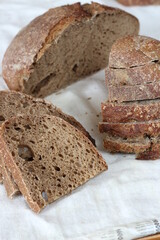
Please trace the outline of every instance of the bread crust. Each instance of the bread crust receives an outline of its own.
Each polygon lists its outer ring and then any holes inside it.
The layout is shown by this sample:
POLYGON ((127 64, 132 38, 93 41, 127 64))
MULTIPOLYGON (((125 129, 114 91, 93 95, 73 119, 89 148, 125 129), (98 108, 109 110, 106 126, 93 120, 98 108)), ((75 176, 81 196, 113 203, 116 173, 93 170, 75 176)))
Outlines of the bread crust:
POLYGON ((159 5, 160 4, 160 0, 118 0, 118 2, 126 6, 130 6, 137 5, 138 6, 139 5, 143 6, 144 5, 159 5))
POLYGON ((145 66, 143 65, 149 64, 153 62, 159 61, 160 57, 160 41, 149 37, 143 36, 127 36, 119 39, 113 44, 110 54, 109 59, 109 68, 117 68, 115 69, 124 68, 128 68, 140 66, 145 66))
MULTIPOLYGON (((80 2, 72 5, 68 5, 52 9, 40 16, 35 19, 28 25, 18 33, 11 43, 6 52, 3 59, 2 68, 2 73, 5 80, 8 86, 11 90, 24 91, 25 85, 34 69, 34 64, 43 56, 45 51, 48 49, 52 42, 56 40, 67 27, 71 25, 75 22, 80 22, 87 21, 93 18, 97 15, 104 12, 109 15, 118 15, 123 14, 126 16, 131 16, 130 14, 126 13, 121 10, 108 7, 95 3, 81 5, 80 2)), ((137 30, 135 34, 139 31, 139 24, 137 18, 133 17, 137 26, 137 30)))
POLYGON ((156 100, 152 100, 129 102, 120 103, 108 102, 101 103, 102 120, 103 122, 118 123, 124 123, 136 121, 138 122, 155 120, 160 119, 160 100, 158 99, 156 100))

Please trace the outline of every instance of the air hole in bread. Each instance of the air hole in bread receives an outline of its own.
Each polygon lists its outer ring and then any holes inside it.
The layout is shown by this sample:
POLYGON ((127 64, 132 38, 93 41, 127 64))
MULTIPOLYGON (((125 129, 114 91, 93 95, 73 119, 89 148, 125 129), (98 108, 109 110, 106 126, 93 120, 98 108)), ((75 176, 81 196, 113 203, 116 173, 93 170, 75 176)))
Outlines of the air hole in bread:
POLYGON ((33 161, 34 157, 34 155, 30 147, 26 145, 19 145, 18 148, 18 153, 19 157, 27 161, 33 161))
POLYGON ((13 128, 17 131, 20 131, 22 129, 18 127, 13 128))
POLYGON ((30 129, 32 128, 28 125, 23 126, 26 128, 24 129, 30 129))
POLYGON ((4 122, 5 120, 5 119, 1 114, 0 116, 0 122, 4 122))
POLYGON ((72 69, 75 73, 76 72, 78 67, 78 66, 79 65, 75 64, 72 69))
POLYGON ((48 197, 46 192, 44 191, 43 190, 42 195, 43 199, 47 202, 48 202, 48 197))
POLYGON ((60 168, 58 166, 54 166, 54 167, 56 171, 60 171, 60 168))

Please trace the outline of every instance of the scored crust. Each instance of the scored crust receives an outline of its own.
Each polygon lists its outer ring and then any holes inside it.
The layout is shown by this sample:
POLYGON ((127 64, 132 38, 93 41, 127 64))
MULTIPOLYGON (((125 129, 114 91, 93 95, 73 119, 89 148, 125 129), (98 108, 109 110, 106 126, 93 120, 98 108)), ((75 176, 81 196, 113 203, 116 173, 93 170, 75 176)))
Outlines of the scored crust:
POLYGON ((78 130, 68 123, 60 118, 46 115, 41 117, 31 116, 19 116, 11 119, 2 124, 2 130, 0 138, 0 152, 6 165, 11 173, 13 178, 27 202, 33 211, 38 212, 48 204, 69 193, 73 190, 101 172, 107 170, 107 166, 101 155, 98 152, 91 142, 78 130))

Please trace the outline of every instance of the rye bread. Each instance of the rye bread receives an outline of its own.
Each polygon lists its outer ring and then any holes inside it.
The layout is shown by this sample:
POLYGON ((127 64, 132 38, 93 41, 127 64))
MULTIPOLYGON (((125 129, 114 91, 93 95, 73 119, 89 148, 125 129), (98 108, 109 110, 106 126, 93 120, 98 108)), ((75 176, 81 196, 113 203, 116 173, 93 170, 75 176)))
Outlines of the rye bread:
POLYGON ((144 85, 126 86, 108 86, 108 91, 109 95, 108 100, 112 102, 115 101, 119 102, 132 101, 147 100, 160 98, 160 82, 152 82, 154 83, 142 84, 144 85))
POLYGON ((32 22, 19 32, 8 48, 3 59, 2 67, 3 77, 8 85, 9 89, 24 92, 36 96, 43 97, 64 87, 79 79, 106 67, 108 63, 108 57, 112 45, 118 38, 129 34, 134 35, 138 34, 139 28, 139 23, 137 19, 131 15, 121 10, 109 7, 92 2, 91 4, 82 5, 79 3, 74 4, 51 9, 49 11, 33 20, 32 22))
POLYGON ((153 63, 157 63, 160 59, 160 41, 149 37, 138 35, 140 36, 129 36, 123 37, 117 40, 112 46, 109 58, 109 67, 112 68, 118 69, 122 68, 126 69, 127 68, 132 68, 142 66, 153 63))
POLYGON ((141 5, 141 6, 148 5, 159 5, 160 4, 160 0, 118 0, 118 2, 126 6, 129 6, 138 5, 136 6, 141 5))
POLYGON ((111 102, 107 101, 103 103, 101 103, 102 121, 104 122, 116 123, 124 123, 137 121, 138 122, 155 120, 160 119, 160 99, 155 99, 157 100, 136 101, 132 102, 122 102, 124 103, 111 102))
POLYGON ((113 153, 138 153, 143 152, 150 148, 150 139, 148 138, 141 138, 127 139, 118 137, 110 136, 107 134, 106 134, 103 141, 104 145, 108 152, 113 153))
POLYGON ((159 62, 152 62, 150 63, 142 66, 138 66, 136 67, 119 69, 113 68, 109 68, 108 71, 106 69, 106 79, 108 86, 131 86, 138 85, 147 84, 155 82, 160 82, 160 66, 159 62))
POLYGON ((124 138, 128 139, 129 138, 146 137, 146 136, 150 138, 151 137, 159 137, 160 135, 160 120, 154 120, 152 121, 138 122, 120 123, 114 123, 100 122, 99 125, 99 131, 102 133, 106 133, 111 136, 115 136, 124 138))
POLYGON ((86 138, 84 134, 65 121, 60 118, 46 115, 46 116, 37 117, 32 115, 33 116, 22 116, 14 117, 2 124, 2 129, 0 137, 0 152, 7 167, 11 173, 13 178, 31 209, 37 213, 50 203, 69 193, 76 188, 103 171, 107 170, 107 165, 92 143, 86 138))
POLYGON ((116 101, 120 102, 129 101, 144 100, 151 99, 155 99, 160 97, 160 66, 159 62, 160 58, 160 41, 148 37, 140 36, 128 36, 118 40, 113 44, 109 58, 109 67, 107 68, 105 73, 106 77, 106 83, 108 87, 109 97, 109 101, 116 101))
MULTIPOLYGON (((11 91, 12 92, 6 91, 0 91, 0 124, 12 117, 21 114, 25 114, 39 116, 44 115, 44 114, 56 116, 61 118, 68 122, 72 125, 78 129, 91 140, 94 145, 96 143, 95 142, 89 134, 84 128, 76 119, 71 116, 64 113, 61 110, 50 103, 45 101, 42 99, 37 99, 22 93, 11 91)), ((0 173, 2 172, 4 176, 4 183, 7 193, 8 197, 12 198, 13 196, 19 192, 18 188, 11 177, 7 169, 4 164, 0 158, 0 173)))
POLYGON ((136 159, 143 160, 155 160, 160 158, 160 143, 159 138, 152 139, 146 138, 148 137, 144 138, 125 139, 118 137, 112 137, 108 135, 106 135, 103 142, 104 143, 104 147, 108 152, 113 153, 132 153, 136 154, 136 159))

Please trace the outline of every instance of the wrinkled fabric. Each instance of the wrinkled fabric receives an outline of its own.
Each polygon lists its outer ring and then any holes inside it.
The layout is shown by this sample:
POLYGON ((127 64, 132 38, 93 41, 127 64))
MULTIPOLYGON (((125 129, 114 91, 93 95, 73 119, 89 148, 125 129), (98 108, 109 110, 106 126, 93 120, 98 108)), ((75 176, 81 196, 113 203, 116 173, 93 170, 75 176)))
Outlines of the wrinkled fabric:
MULTIPOLYGON (((134 155, 116 154, 112 155, 105 152, 103 148, 102 140, 103 136, 98 133, 98 123, 101 119, 100 111, 100 103, 107 98, 107 91, 105 86, 104 71, 99 72, 64 89, 55 94, 50 95, 47 99, 67 113, 72 115, 84 125, 85 127, 96 140, 97 146, 108 164, 109 168, 107 172, 103 173, 76 190, 70 195, 59 200, 47 207, 38 215, 31 211, 22 196, 15 197, 13 200, 8 199, 5 192, 4 186, 0 184, 0 239, 15 240, 36 240, 45 240, 73 239, 91 234, 102 229, 110 229, 127 224, 144 221, 160 217, 160 160, 154 161, 136 161, 134 155)), ((2 77, 1 61, 8 45, 21 28, 27 24, 34 18, 43 13, 50 8, 69 3, 73 3, 72 0, 65 1, 39 0, 0 0, 0 89, 7 89, 2 77)), ((111 0, 102 0, 98 2, 112 6, 119 7, 135 15, 139 18, 141 26, 140 34, 160 39, 160 7, 156 6, 144 7, 135 7, 127 8, 111 0)), ((87 1, 80 1, 83 3, 87 1)))

